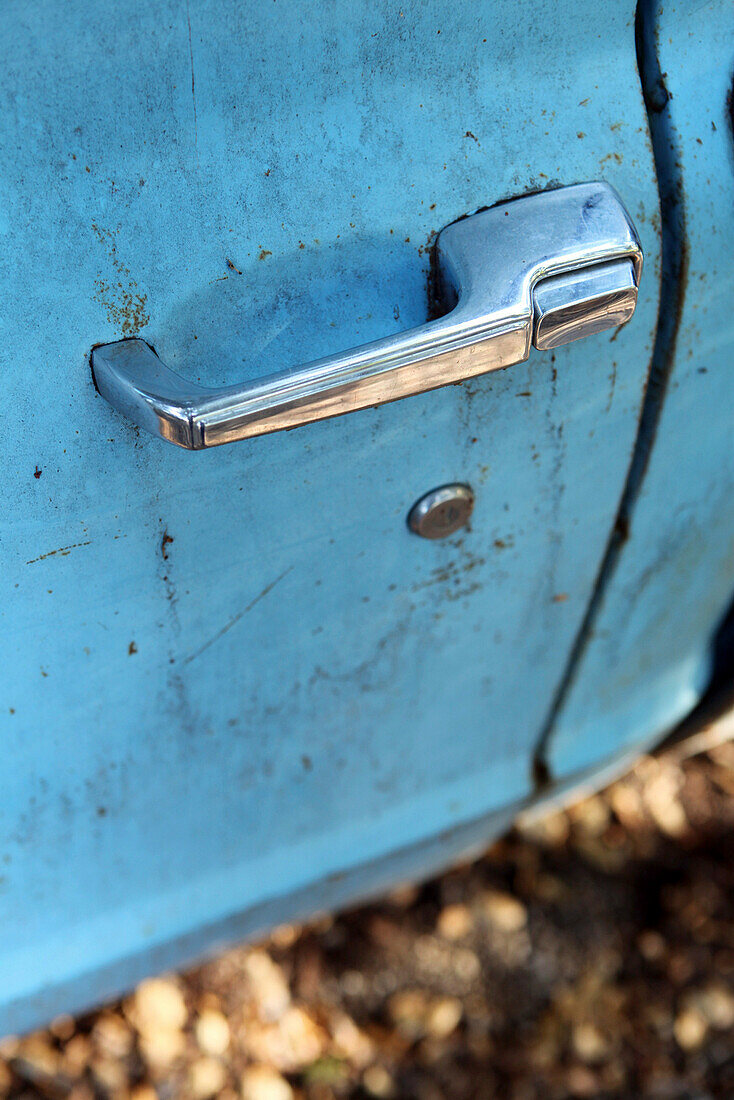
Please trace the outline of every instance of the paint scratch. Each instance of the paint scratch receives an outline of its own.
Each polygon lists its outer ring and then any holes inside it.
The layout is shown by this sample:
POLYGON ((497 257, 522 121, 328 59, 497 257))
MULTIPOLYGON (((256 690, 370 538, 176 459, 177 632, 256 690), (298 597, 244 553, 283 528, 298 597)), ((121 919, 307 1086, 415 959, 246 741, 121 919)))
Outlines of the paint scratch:
POLYGON ((216 633, 198 649, 184 659, 182 663, 186 665, 198 657, 212 645, 222 637, 248 613, 280 583, 293 568, 292 566, 287 569, 260 591, 245 608, 234 616, 216 633))
POLYGON ((195 80, 191 26, 189 0, 186 0, 186 8, 188 35, 191 75, 191 85, 193 109, 194 135, 195 152, 197 167, 199 163, 198 144, 198 133, 197 112, 195 94, 195 80))
POLYGON ((87 546, 91 544, 91 540, 75 544, 71 544, 45 553, 34 559, 32 559, 26 562, 27 565, 35 563, 56 555, 66 556, 75 548, 87 546))

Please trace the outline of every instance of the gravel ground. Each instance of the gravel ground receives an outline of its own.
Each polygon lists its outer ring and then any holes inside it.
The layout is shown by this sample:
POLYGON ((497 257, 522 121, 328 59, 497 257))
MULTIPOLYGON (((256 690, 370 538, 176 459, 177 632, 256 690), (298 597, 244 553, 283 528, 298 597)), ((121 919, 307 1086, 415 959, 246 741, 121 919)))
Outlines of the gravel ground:
POLYGON ((674 1100, 734 1097, 734 842, 734 744, 701 736, 656 758, 643 758, 631 775, 573 807, 516 830, 479 858, 417 889, 403 888, 377 904, 297 928, 284 926, 259 946, 237 948, 192 971, 144 981, 129 998, 80 1019, 60 1018, 46 1031, 0 1043, 0 1097, 84 1100, 209 1100, 317 1100, 374 1098, 552 1100, 569 1097, 647 1097, 674 1100))

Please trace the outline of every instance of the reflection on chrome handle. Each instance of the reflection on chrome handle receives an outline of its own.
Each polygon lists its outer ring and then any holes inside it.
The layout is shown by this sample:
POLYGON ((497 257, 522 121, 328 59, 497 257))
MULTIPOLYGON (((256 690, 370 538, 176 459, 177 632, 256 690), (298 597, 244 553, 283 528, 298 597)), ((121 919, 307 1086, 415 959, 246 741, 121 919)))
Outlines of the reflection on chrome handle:
POLYGON ((521 362, 528 357, 531 343, 543 350, 625 323, 634 312, 643 257, 636 231, 616 192, 606 183, 589 183, 527 196, 492 208, 447 226, 439 235, 436 245, 441 291, 446 301, 457 303, 443 317, 406 332, 238 386, 212 389, 189 382, 166 367, 144 340, 127 339, 93 348, 92 368, 98 391, 117 409, 141 427, 181 447, 200 449, 275 431, 385 403, 521 362))

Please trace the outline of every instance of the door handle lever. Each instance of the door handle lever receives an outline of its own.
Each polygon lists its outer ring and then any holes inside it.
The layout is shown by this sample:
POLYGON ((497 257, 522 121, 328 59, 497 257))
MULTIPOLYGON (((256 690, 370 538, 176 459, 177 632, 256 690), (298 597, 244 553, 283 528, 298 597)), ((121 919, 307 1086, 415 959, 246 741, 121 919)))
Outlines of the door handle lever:
POLYGON ((94 347, 91 358, 94 381, 103 397, 142 428, 184 448, 200 449, 285 429, 392 401, 526 361, 532 344, 541 351, 625 323, 634 313, 643 257, 636 230, 615 189, 602 181, 522 197, 460 220, 442 230, 436 242, 439 292, 449 311, 437 319, 397 335, 243 384, 213 390, 189 381, 167 368, 148 344, 140 339, 127 339, 94 347))

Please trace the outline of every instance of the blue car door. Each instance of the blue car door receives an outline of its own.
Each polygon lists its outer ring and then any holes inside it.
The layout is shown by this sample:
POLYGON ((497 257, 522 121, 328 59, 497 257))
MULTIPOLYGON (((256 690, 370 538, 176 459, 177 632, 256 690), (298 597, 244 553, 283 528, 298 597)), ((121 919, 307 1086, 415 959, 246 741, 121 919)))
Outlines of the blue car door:
POLYGON ((634 4, 471 2, 136 0, 6 0, 2 19, 0 245, 3 411, 2 600, 2 798, 0 802, 0 1031, 22 1028, 113 994, 141 976, 291 917, 365 895, 403 876, 424 874, 500 828, 535 791, 534 759, 596 585, 631 463, 658 321, 661 238, 655 163, 638 71, 634 4), (503 200, 599 179, 615 187, 637 228, 645 257, 636 310, 629 323, 430 392, 193 454, 142 431, 95 390, 89 363, 93 347, 137 337, 178 373, 209 388, 230 386, 423 325, 432 315, 431 249, 440 230, 503 200), (474 501, 470 520, 443 538, 421 538, 406 522, 416 502, 447 484, 468 487, 474 501))

